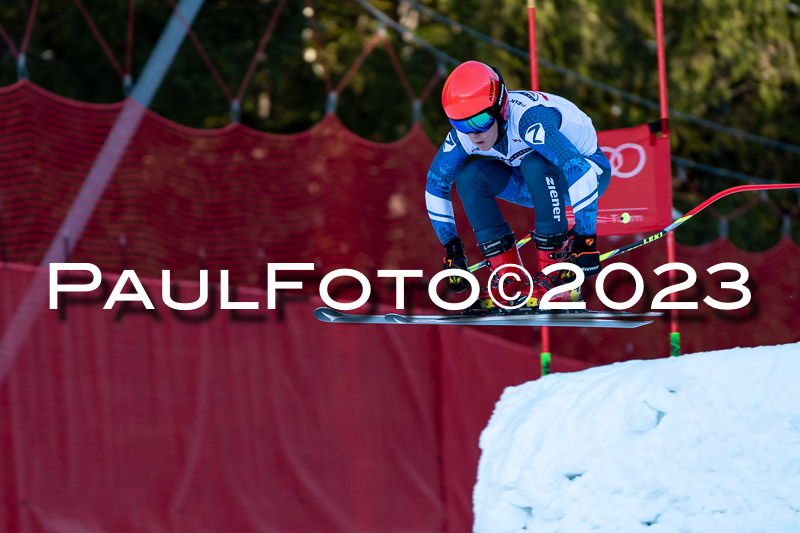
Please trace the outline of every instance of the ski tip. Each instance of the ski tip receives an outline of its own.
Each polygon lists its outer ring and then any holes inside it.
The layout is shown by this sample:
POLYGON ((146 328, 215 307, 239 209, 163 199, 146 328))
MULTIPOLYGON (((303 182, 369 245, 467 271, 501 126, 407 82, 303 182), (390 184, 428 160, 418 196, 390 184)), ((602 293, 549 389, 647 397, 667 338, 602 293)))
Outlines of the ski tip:
POLYGON ((390 313, 385 315, 385 319, 387 323, 404 324, 408 324, 412 323, 408 318, 402 315, 394 313, 390 313))
POLYGON ((323 322, 331 323, 341 318, 345 315, 339 311, 326 307, 321 307, 314 310, 313 315, 314 317, 323 322))

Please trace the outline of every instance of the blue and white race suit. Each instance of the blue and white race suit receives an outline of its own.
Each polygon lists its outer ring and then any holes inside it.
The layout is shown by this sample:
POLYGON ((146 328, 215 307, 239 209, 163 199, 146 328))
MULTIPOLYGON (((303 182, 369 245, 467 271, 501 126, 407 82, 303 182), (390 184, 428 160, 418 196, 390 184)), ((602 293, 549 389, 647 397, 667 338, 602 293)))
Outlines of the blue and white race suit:
POLYGON ((425 197, 428 214, 439 239, 444 244, 457 235, 451 198, 451 187, 458 177, 457 188, 479 242, 484 242, 509 231, 493 198, 499 198, 518 205, 537 208, 536 221, 537 232, 554 234, 568 229, 564 209, 568 204, 574 208, 576 232, 583 234, 596 234, 597 201, 608 185, 611 173, 609 162, 599 147, 597 135, 590 118, 571 102, 559 96, 543 92, 513 91, 509 93, 509 117, 506 130, 490 150, 482 152, 465 134, 452 129, 439 149, 428 172, 425 197), (478 160, 464 166, 468 155, 487 155, 492 161, 478 160), (463 177, 467 168, 476 176, 463 177), (538 213, 543 205, 548 213, 538 213), (487 197, 494 206, 484 203, 487 197))

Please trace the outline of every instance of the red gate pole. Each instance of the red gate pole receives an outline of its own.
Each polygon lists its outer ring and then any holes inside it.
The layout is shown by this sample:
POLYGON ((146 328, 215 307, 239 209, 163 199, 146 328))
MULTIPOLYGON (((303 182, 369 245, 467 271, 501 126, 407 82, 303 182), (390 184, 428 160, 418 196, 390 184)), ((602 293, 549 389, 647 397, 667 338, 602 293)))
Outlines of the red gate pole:
POLYGON ((531 76, 531 86, 532 90, 537 91, 539 90, 538 77, 538 63, 536 39, 535 16, 535 0, 528 0, 527 4, 528 8, 529 49, 531 76))
MULTIPOLYGON (((657 43, 657 51, 659 86, 661 131, 664 138, 669 139, 667 86, 666 67, 664 44, 662 0, 654 0, 655 6, 655 20, 657 43)), ((670 356, 680 356, 680 334, 678 330, 678 311, 674 308, 670 314, 670 356)), ((668 262, 675 262, 676 257, 674 233, 668 233, 667 238, 667 250, 668 262)), ((669 275, 670 284, 675 285, 675 270, 670 270, 669 275)), ((677 293, 670 293, 670 302, 676 302, 677 293)))
MULTIPOLYGON (((536 40, 535 15, 535 0, 528 0, 527 4, 528 10, 529 52, 529 58, 531 77, 531 89, 535 91, 539 91, 538 74, 538 62, 536 40)), ((546 326, 541 326, 541 348, 540 359, 541 377, 550 374, 550 363, 551 362, 549 328, 546 326)))
POLYGON ((657 44, 657 52, 659 85, 660 107, 661 128, 662 134, 667 138, 669 134, 668 119, 667 84, 665 55, 664 46, 663 19, 662 0, 655 0, 655 17, 657 44))

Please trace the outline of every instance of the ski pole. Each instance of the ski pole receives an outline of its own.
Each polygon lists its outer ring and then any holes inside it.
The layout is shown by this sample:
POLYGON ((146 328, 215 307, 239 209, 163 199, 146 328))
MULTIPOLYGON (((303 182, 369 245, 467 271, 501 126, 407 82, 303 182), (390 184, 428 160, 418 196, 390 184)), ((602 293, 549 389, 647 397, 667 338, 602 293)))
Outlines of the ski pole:
MULTIPOLYGON (((597 219, 599 221, 613 222, 620 221, 627 224, 630 219, 630 215, 626 212, 621 215, 604 216, 600 214, 597 219)), ((468 267, 469 272, 473 272, 489 265, 485 260, 468 267)), ((519 240, 516 244, 518 250, 533 238, 529 235, 519 240)))
POLYGON ((734 187, 721 191, 705 201, 684 215, 662 230, 653 235, 638 241, 608 252, 601 254, 600 259, 602 261, 621 254, 650 243, 661 238, 719 199, 734 193, 749 191, 758 191, 778 189, 800 188, 800 184, 795 183, 793 184, 776 184, 754 185, 745 185, 734 187))
MULTIPOLYGON (((653 235, 611 251, 601 254, 600 259, 602 261, 627 252, 655 241, 663 237, 704 209, 719 199, 734 193, 750 191, 758 191, 780 189, 800 188, 800 184, 796 183, 784 184, 744 185, 730 188, 722 191, 709 198, 659 232, 653 235)), ((473 265, 468 268, 469 272, 473 272, 487 266, 487 262, 483 261, 473 265)), ((517 242, 517 248, 520 248, 531 240, 530 235, 517 242)), ((627 213, 623 213, 621 217, 613 217, 616 219, 623 219, 627 213)))

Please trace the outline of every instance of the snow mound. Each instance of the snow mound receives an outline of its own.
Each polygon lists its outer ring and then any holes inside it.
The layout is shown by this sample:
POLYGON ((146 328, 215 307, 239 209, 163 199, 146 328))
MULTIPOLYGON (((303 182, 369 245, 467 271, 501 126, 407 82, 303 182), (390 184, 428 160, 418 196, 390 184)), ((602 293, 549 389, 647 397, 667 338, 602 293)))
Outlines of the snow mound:
POLYGON ((505 390, 480 441, 482 452, 473 499, 476 533, 665 532, 800 533, 800 343, 773 347, 745 348, 688 355, 676 358, 621 363, 570 374, 557 374, 505 390))

